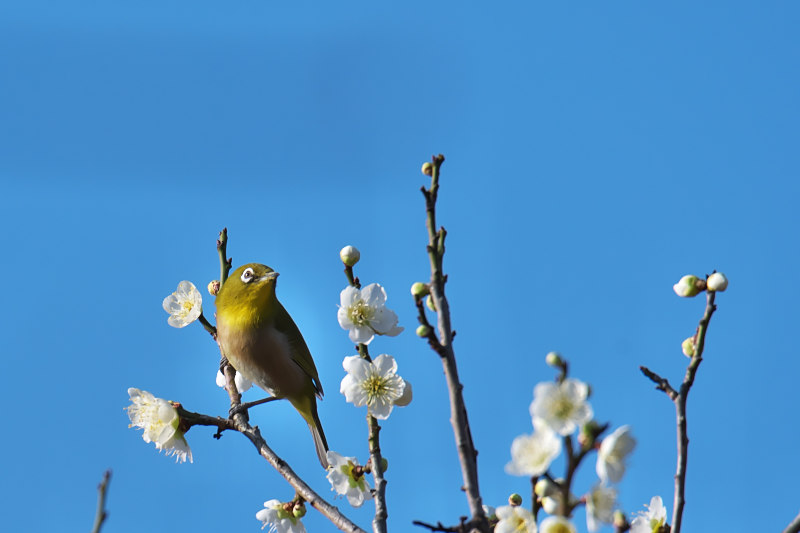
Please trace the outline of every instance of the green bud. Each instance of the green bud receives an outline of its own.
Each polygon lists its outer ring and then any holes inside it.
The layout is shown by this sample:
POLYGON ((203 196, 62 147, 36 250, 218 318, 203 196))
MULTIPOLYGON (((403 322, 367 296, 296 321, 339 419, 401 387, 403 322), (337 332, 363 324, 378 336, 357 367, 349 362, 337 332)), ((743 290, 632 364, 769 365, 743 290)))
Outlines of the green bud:
POLYGON ((508 499, 510 505, 514 507, 519 506, 522 504, 522 498, 519 494, 513 493, 515 494, 510 495, 508 499))
POLYGON ((579 444, 585 449, 590 448, 594 443, 599 433, 600 427, 596 421, 593 420, 582 426, 578 439, 579 444))
POLYGON ((424 338, 426 338, 430 333, 431 332, 431 328, 425 325, 421 325, 416 329, 416 333, 419 337, 424 338))
POLYGON ((381 464, 382 472, 386 472, 388 469, 388 460, 384 457, 382 457, 381 462, 381 464))
POLYGON ((301 518, 306 515, 306 510, 305 505, 299 502, 294 506, 293 513, 292 511, 293 516, 297 518, 301 518))
POLYGON ((428 176, 432 176, 433 170, 433 165, 431 162, 427 162, 423 164, 421 169, 422 173, 428 176))
POLYGON ((673 289, 678 296, 683 297, 693 297, 706 288, 706 282, 693 275, 688 275, 681 278, 679 282, 673 286, 673 289))
POLYGON ((434 312, 436 312, 436 309, 435 304, 431 296, 429 295, 426 299, 426 304, 429 309, 434 312))
POLYGON ((427 285, 421 282, 417 282, 412 285, 411 290, 411 294, 416 298, 421 298, 421 297, 429 294, 429 289, 427 285))
POLYGON ((563 366, 563 361, 560 356, 558 352, 553 351, 548 353, 546 357, 546 364, 552 367, 559 368, 563 366))
POLYGON ((347 266, 351 267, 358 263, 360 259, 360 254, 359 250, 352 246, 345 246, 340 252, 340 258, 343 263, 347 266))
POLYGON ((682 342, 681 347, 683 352, 685 356, 692 358, 695 354, 694 341, 694 336, 686 339, 682 342))
POLYGON ((216 296, 220 290, 221 284, 220 280, 212 280, 208 285, 208 291, 212 296, 216 296))

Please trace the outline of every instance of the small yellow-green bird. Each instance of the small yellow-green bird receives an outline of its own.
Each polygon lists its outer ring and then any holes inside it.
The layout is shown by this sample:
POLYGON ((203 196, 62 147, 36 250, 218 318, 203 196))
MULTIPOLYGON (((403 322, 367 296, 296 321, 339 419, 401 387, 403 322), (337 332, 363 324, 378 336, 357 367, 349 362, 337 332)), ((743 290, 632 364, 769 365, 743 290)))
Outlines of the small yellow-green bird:
POLYGON ((276 294, 276 281, 279 274, 269 267, 261 264, 251 263, 237 268, 223 284, 216 298, 217 337, 224 355, 241 374, 277 399, 286 398, 303 417, 307 423, 313 436, 317 454, 323 467, 328 468, 326 456, 328 445, 318 416, 316 398, 322 398, 323 391, 313 359, 300 331, 289 314, 278 300, 276 294))

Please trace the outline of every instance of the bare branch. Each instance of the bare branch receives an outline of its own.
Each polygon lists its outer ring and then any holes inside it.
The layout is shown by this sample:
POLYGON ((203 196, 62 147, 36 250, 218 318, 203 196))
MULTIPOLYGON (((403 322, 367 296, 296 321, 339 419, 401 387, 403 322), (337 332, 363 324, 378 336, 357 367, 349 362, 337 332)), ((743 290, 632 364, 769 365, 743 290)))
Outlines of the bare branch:
POLYGON ((95 521, 92 529, 92 533, 100 533, 102 526, 108 515, 105 509, 105 502, 109 484, 110 484, 111 470, 107 470, 104 474, 102 479, 98 487, 98 501, 95 521))
POLYGON ((678 393, 672 388, 667 379, 661 377, 657 374, 651 371, 645 366, 639 366, 642 373, 652 381, 657 384, 656 389, 664 391, 668 395, 671 400, 675 401, 678 397, 678 393))
MULTIPOLYGON (((430 189, 421 188, 426 202, 426 222, 429 239, 427 247, 431 269, 430 295, 438 316, 438 328, 439 334, 438 345, 429 338, 432 348, 441 356, 448 389, 451 408, 451 419, 464 483, 463 487, 467 497, 472 519, 469 523, 483 533, 489 533, 489 524, 483 510, 478 481, 477 454, 471 435, 467 412, 462 393, 463 386, 460 382, 452 342, 453 337, 450 321, 449 305, 445 293, 445 285, 447 278, 443 272, 444 243, 446 235, 445 228, 436 228, 436 201, 438 196, 440 168, 445 159, 441 154, 432 158, 431 181, 430 189)), ((420 309, 418 300, 417 305, 421 312, 420 321, 425 325, 424 310, 420 309)))

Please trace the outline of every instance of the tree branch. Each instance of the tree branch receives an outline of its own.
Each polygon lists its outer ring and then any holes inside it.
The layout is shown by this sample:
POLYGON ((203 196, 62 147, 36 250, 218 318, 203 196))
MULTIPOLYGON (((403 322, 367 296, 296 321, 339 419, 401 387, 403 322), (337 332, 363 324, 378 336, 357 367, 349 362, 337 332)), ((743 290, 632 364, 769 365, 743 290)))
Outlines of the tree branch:
POLYGON ((470 524, 484 533, 489 533, 489 524, 483 510, 478 481, 477 455, 471 435, 467 412, 462 393, 463 386, 460 382, 452 342, 449 306, 445 293, 446 277, 443 273, 443 257, 445 252, 444 241, 447 233, 444 228, 436 229, 436 204, 438 193, 440 168, 445 159, 441 154, 433 157, 430 189, 421 188, 426 202, 426 222, 429 239, 427 249, 431 267, 430 293, 438 316, 439 344, 442 348, 437 351, 435 343, 430 343, 441 357, 448 387, 451 410, 451 419, 462 472, 464 487, 472 517, 470 524))
POLYGON ((217 241, 217 249, 219 254, 220 264, 220 286, 224 285, 225 282, 232 267, 232 259, 228 258, 226 249, 227 243, 227 228, 224 228, 219 234, 219 238, 217 241))
POLYGON ((706 334, 712 315, 716 310, 715 299, 716 291, 706 291, 707 302, 703 316, 700 320, 694 339, 694 354, 687 368, 685 376, 679 391, 675 391, 669 384, 667 380, 654 373, 642 365, 640 369, 646 377, 657 384, 657 389, 665 392, 676 405, 677 444, 678 451, 673 514, 672 519, 672 533, 680 533, 682 522, 682 516, 685 504, 685 493, 686 475, 688 460, 688 440, 686 410, 687 400, 703 355, 706 334))
POLYGON ((455 533, 468 533, 468 525, 466 521, 467 517, 464 516, 460 517, 461 523, 457 526, 444 526, 440 521, 435 525, 430 524, 420 521, 413 521, 412 524, 418 526, 426 528, 432 532, 455 533))
POLYGON ((656 389, 664 391, 668 395, 671 400, 675 401, 678 396, 678 394, 670 385, 667 379, 661 377, 657 374, 651 371, 645 366, 639 366, 642 373, 652 381, 657 384, 656 389))
POLYGON ((102 479, 98 487, 98 501, 96 515, 92 531, 92 533, 100 533, 102 526, 108 515, 105 509, 105 501, 111 476, 111 470, 107 470, 104 474, 102 479))
POLYGON ((800 532, 800 513, 786 528, 782 533, 796 533, 800 532))

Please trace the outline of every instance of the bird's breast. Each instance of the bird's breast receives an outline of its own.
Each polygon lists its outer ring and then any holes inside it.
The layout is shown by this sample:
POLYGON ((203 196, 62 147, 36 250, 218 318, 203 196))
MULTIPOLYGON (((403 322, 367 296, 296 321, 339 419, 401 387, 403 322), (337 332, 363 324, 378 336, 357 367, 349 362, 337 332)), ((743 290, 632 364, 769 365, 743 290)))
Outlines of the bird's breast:
POLYGON ((286 397, 293 397, 303 393, 309 378, 292 357, 290 344, 286 336, 270 324, 257 328, 240 328, 226 323, 223 318, 218 316, 217 330, 219 342, 226 357, 240 373, 273 396, 281 398, 286 397))

